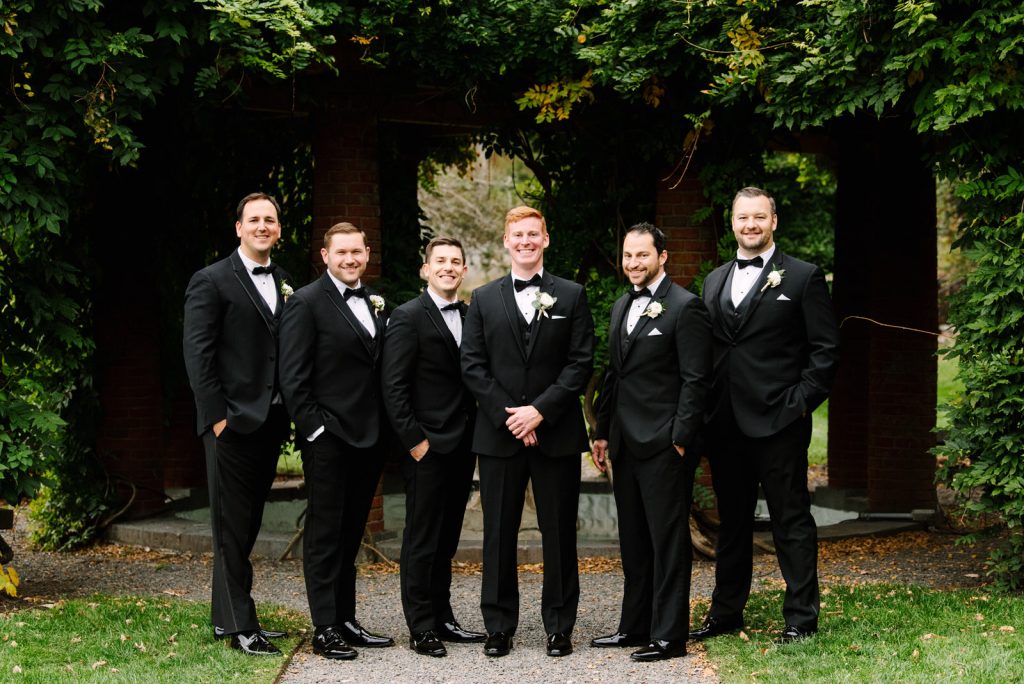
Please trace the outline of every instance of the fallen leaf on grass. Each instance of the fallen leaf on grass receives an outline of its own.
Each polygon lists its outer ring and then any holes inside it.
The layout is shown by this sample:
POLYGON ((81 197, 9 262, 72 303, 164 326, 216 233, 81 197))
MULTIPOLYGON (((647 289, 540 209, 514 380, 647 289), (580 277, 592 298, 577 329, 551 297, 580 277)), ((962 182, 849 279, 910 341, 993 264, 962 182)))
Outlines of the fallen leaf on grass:
POLYGON ((120 640, 121 642, 125 642, 129 640, 129 639, 128 635, 122 633, 120 636, 120 640))
POLYGON ((81 637, 76 635, 71 638, 70 643, 79 643, 83 640, 82 639, 81 637))
POLYGON ((926 633, 920 638, 923 640, 928 640, 938 638, 942 638, 941 635, 937 635, 932 633, 926 633))
POLYGON ((739 635, 740 639, 746 642, 749 642, 750 640, 749 636, 744 631, 740 630, 739 635))
POLYGON ((168 643, 174 644, 176 641, 177 633, 174 633, 167 638, 168 643))
POLYGON ((94 662, 91 666, 91 669, 95 671, 99 668, 107 665, 107 661, 103 660, 102 660, 94 662))
POLYGON ((914 659, 918 658, 920 656, 920 652, 918 649, 914 649, 914 650, 911 655, 914 659))
POLYGON ((1015 632, 1015 628, 1012 626, 1006 625, 998 627, 1000 632, 1009 633, 1015 632))
POLYGON ((16 674, 20 674, 22 672, 22 668, 20 666, 16 665, 12 668, 12 672, 16 674))
POLYGON ((147 648, 144 642, 136 642, 133 644, 135 648, 141 652, 146 652, 147 648))

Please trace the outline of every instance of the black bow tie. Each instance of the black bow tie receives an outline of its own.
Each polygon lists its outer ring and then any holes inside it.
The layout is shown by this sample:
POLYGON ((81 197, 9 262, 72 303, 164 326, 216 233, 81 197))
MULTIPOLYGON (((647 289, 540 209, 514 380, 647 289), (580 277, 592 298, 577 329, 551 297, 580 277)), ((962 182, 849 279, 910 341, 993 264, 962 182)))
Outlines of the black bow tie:
POLYGON ((629 291, 629 296, 631 301, 635 300, 641 297, 652 297, 652 292, 647 288, 645 287, 638 290, 634 289, 629 291))
POLYGON ((344 298, 347 302, 347 300, 354 296, 361 297, 365 299, 368 297, 364 286, 358 288, 349 288, 344 291, 344 298))
POLYGON ((520 292, 530 286, 541 286, 541 275, 538 273, 528 280, 521 280, 513 278, 513 282, 516 292, 520 292))
POLYGON ((762 258, 759 254, 751 259, 745 259, 737 258, 736 262, 738 269, 742 269, 748 266, 752 265, 762 269, 764 263, 762 258))
POLYGON ((273 263, 266 266, 257 266, 253 268, 252 273, 254 275, 269 274, 273 274, 277 267, 276 264, 273 263))
POLYGON ((450 311, 461 311, 461 306, 460 302, 454 302, 441 307, 441 312, 450 311))

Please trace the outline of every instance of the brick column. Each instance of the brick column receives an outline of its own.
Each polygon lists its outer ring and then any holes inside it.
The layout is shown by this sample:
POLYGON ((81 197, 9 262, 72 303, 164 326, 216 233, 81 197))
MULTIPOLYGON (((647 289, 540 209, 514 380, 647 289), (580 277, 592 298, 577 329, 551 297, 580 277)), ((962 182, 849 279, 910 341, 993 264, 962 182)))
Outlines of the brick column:
POLYGON ((669 258, 665 270, 673 280, 683 286, 688 286, 698 273, 701 261, 714 260, 716 252, 716 240, 713 229, 707 222, 698 223, 693 220, 694 213, 707 207, 707 201, 692 170, 689 176, 674 188, 666 181, 658 181, 656 192, 655 224, 665 232, 668 239, 669 258))

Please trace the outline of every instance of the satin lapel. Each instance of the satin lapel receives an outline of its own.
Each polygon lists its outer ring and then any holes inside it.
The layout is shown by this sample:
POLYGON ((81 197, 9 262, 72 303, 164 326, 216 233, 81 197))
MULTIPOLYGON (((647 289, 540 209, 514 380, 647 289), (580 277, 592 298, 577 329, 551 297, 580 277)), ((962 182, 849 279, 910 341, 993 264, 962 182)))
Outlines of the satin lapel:
POLYGON ((276 306, 273 314, 275 319, 279 319, 285 303, 284 296, 281 291, 282 289, 282 282, 284 282, 280 274, 276 269, 273 275, 275 287, 277 293, 276 306))
POLYGON ((623 360, 622 335, 625 315, 628 312, 630 300, 627 294, 617 299, 613 307, 610 323, 609 336, 610 356, 614 366, 619 369, 623 360))
MULTIPOLYGON (((624 363, 635 342, 642 336, 647 334, 647 329, 655 319, 653 319, 649 316, 641 315, 632 333, 629 337, 627 346, 623 349, 623 361, 624 363)), ((666 297, 672 282, 670 278, 666 276, 661 283, 648 304, 657 301, 664 307, 664 298, 666 297)))
MULTIPOLYGON (((545 321, 549 321, 550 311, 546 317, 539 310, 534 320, 531 332, 529 344, 526 349, 526 357, 528 360, 535 346, 540 334, 545 325, 545 321)), ((557 294, 554 279, 545 271, 539 292, 546 292, 557 300, 557 294)))
MULTIPOLYGON (((421 303, 429 320, 440 336, 444 339, 446 346, 458 365, 460 359, 459 348, 451 331, 446 323, 442 314, 428 293, 424 291, 420 297, 421 303)), ((461 306, 460 308, 460 315, 464 316, 461 306)))
POLYGON ((271 334, 274 334, 273 316, 249 275, 236 250, 231 254, 230 259, 232 264, 234 276, 252 303, 256 308, 271 334))
POLYGON ((765 295, 768 288, 764 288, 767 282, 767 277, 773 268, 771 267, 781 268, 783 257, 780 249, 776 248, 771 261, 764 266, 751 294, 751 299, 741 317, 738 325, 736 329, 736 336, 738 337, 743 328, 765 295))
POLYGON ((321 283, 325 294, 345 321, 350 325, 361 342, 370 358, 374 358, 374 352, 372 344, 372 339, 350 309, 338 289, 326 271, 321 278, 321 283))
MULTIPOLYGON (((727 324, 726 317, 721 305, 721 299, 724 288, 729 281, 729 275, 734 266, 734 261, 729 261, 726 268, 720 267, 707 276, 710 279, 718 277, 717 282, 713 281, 711 284, 712 288, 711 294, 710 305, 714 310, 714 323, 725 335, 731 339, 733 335, 730 325, 727 324)), ((709 284, 706 279, 705 288, 709 284)))
POLYGON ((372 295, 380 296, 378 292, 367 287, 367 305, 373 321, 375 329, 375 337, 371 338, 369 342, 371 349, 371 353, 374 358, 379 360, 383 346, 382 342, 385 328, 384 309, 380 312, 376 311, 369 298, 372 295))
POLYGON ((500 295, 503 307, 509 324, 511 329, 511 334, 517 345, 524 360, 527 358, 527 353, 522 340, 522 332, 517 317, 522 317, 513 294, 513 287, 511 281, 511 277, 506 276, 501 279, 499 286, 500 295))

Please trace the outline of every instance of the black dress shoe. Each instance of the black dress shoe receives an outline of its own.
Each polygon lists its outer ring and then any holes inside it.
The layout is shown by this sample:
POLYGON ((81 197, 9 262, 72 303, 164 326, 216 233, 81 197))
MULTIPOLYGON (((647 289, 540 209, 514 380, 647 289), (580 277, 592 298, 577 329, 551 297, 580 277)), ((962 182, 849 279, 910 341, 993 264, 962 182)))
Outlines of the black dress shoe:
POLYGON ((347 643, 337 627, 330 626, 316 629, 312 642, 313 652, 328 659, 349 660, 357 658, 358 652, 347 643))
MULTIPOLYGON (((266 630, 261 627, 259 631, 265 639, 282 638, 289 636, 287 632, 283 631, 266 630)), ((232 636, 222 628, 214 625, 213 630, 213 635, 215 640, 221 640, 232 636)))
POLYGON ((366 647, 389 647, 395 644, 392 638, 373 634, 364 629, 355 619, 345 622, 340 626, 336 627, 348 643, 366 647))
POLYGON ((631 654, 630 659, 639 662, 651 662, 665 660, 673 658, 682 657, 686 655, 686 641, 679 641, 653 640, 647 645, 631 654))
POLYGON ((258 630, 241 632, 232 634, 230 642, 231 648, 239 650, 248 655, 256 656, 281 655, 281 651, 262 635, 258 630))
POLYGON ((815 634, 818 630, 796 627, 798 626, 788 625, 773 642, 779 645, 791 643, 803 640, 815 634))
POLYGON ((548 635, 547 640, 547 656, 557 657, 566 656, 573 652, 573 647, 570 637, 564 633, 553 633, 548 635))
POLYGON ((467 630, 460 625, 457 621, 453 620, 449 622, 446 622, 435 630, 435 634, 442 641, 461 643, 480 643, 485 641, 488 636, 484 633, 467 630))
POLYGON ((418 654, 436 657, 442 657, 447 655, 446 649, 434 632, 430 631, 423 632, 412 634, 410 640, 410 647, 418 654))
POLYGON ((709 616, 704 620, 702 627, 689 632, 689 639, 694 640, 701 640, 737 631, 743 629, 743 622, 741 617, 724 618, 709 616))
POLYGON ((647 644, 651 641, 648 635, 636 635, 619 632, 616 633, 596 638, 589 642, 591 646, 597 648, 630 647, 642 646, 647 644))
POLYGON ((483 651, 486 656, 497 657, 508 655, 513 646, 512 641, 512 636, 504 632, 497 632, 488 635, 484 644, 483 651))

